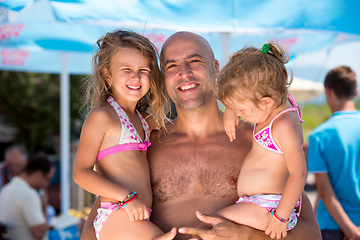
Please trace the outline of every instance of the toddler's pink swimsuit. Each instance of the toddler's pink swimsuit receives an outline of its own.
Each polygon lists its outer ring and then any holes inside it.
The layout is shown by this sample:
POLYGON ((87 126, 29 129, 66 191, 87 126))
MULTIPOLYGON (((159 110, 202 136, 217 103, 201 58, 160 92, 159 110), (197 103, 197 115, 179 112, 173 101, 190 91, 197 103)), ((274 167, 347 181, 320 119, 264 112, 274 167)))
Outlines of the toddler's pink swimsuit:
MULTIPOLYGON (((272 136, 272 125, 275 120, 280 116, 285 113, 291 111, 296 111, 298 115, 301 122, 305 122, 301 118, 301 113, 300 108, 295 102, 293 96, 289 93, 288 99, 294 108, 289 108, 282 111, 271 121, 269 125, 265 127, 256 133, 255 134, 256 124, 255 124, 253 131, 253 136, 257 143, 269 150, 281 154, 283 154, 282 150, 278 146, 274 140, 272 136)), ((282 195, 264 194, 258 194, 260 195, 246 196, 241 197, 235 202, 237 203, 244 202, 248 202, 253 203, 260 207, 265 208, 269 211, 276 209, 280 201, 282 195)), ((289 218, 289 221, 287 226, 287 230, 293 229, 297 223, 297 219, 300 215, 301 207, 301 196, 300 199, 297 203, 294 209, 289 218), (297 206, 299 208, 298 213, 296 210, 297 206)))
POLYGON ((282 150, 280 149, 274 140, 272 136, 272 127, 273 123, 278 117, 287 112, 292 111, 296 111, 298 115, 301 122, 301 123, 305 123, 304 122, 301 118, 301 113, 300 108, 295 102, 293 97, 290 93, 288 96, 288 100, 289 100, 293 107, 294 108, 289 108, 282 111, 276 116, 273 118, 269 125, 265 127, 256 133, 255 134, 255 130, 257 125, 256 123, 253 130, 253 136, 256 141, 257 142, 262 146, 271 151, 278 153, 283 154, 282 150))

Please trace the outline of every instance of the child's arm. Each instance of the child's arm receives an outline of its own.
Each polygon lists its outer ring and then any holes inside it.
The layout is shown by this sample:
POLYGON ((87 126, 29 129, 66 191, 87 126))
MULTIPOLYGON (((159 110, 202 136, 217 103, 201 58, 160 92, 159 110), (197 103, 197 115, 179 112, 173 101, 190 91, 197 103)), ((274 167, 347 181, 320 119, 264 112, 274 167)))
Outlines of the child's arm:
MULTIPOLYGON (((123 208, 128 215, 131 222, 132 221, 148 219, 150 216, 150 214, 145 204, 140 199, 136 198, 135 199, 125 205, 124 206, 123 208)), ((129 194, 128 196, 125 200, 129 199, 129 194)))
POLYGON ((226 134, 227 134, 231 142, 235 139, 236 139, 236 127, 238 126, 240 119, 238 115, 233 111, 228 108, 225 108, 224 114, 223 117, 223 122, 226 134))
MULTIPOLYGON (((284 115, 273 123, 273 135, 276 142, 283 151, 286 165, 289 175, 283 191, 281 200, 275 213, 280 218, 287 220, 292 212, 302 193, 304 188, 307 176, 307 170, 302 145, 303 141, 302 136, 302 129, 298 119, 294 119, 294 115, 284 115)), ((269 236, 275 236, 281 237, 281 233, 285 237, 287 233, 286 232, 287 223, 283 223, 270 213, 268 214, 269 220, 269 224, 265 232, 267 234, 272 234, 269 236)))
MULTIPOLYGON (((120 201, 123 201, 131 191, 107 179, 93 170, 97 155, 104 137, 108 129, 107 129, 110 123, 110 118, 106 111, 100 108, 94 108, 89 115, 83 126, 81 133, 79 144, 74 166, 74 173, 73 177, 75 182, 80 186, 91 193, 120 201)), ((129 215, 130 219, 139 219, 145 217, 147 218, 149 214, 145 204, 143 204, 141 200, 137 199, 127 205, 125 209, 128 214, 132 213, 134 215, 129 215)))

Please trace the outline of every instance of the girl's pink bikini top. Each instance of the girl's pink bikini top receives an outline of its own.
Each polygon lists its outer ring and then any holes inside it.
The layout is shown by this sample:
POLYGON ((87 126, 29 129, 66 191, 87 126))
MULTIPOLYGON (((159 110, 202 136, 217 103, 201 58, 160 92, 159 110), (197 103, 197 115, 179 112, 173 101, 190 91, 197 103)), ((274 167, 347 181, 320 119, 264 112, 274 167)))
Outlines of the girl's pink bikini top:
POLYGON ((296 111, 298 115, 301 122, 302 124, 305 121, 301 119, 301 112, 300 108, 295 102, 294 97, 290 94, 288 94, 288 99, 292 105, 293 107, 294 108, 289 108, 282 111, 276 116, 273 119, 268 126, 265 127, 259 131, 255 134, 256 124, 255 125, 253 131, 253 136, 256 141, 257 142, 262 146, 271 151, 278 153, 283 154, 282 150, 279 147, 274 140, 272 136, 272 125, 275 120, 281 115, 287 112, 292 111, 296 111))
POLYGON ((119 142, 119 144, 108 148, 103 150, 99 152, 97 157, 97 161, 103 158, 112 154, 125 151, 136 150, 146 151, 151 144, 149 141, 150 134, 150 130, 148 125, 146 121, 140 113, 136 110, 141 121, 144 130, 145 138, 143 142, 139 134, 131 122, 129 118, 125 112, 111 96, 106 100, 109 102, 119 116, 122 127, 122 130, 119 142))

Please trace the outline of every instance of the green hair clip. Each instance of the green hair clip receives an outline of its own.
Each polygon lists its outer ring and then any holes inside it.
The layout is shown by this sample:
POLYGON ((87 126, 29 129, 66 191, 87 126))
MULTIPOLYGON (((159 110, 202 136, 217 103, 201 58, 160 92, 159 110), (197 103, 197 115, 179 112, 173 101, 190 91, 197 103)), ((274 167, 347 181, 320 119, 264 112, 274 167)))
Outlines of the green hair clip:
POLYGON ((268 53, 270 49, 270 45, 266 43, 265 43, 262 48, 262 52, 267 54, 268 53))

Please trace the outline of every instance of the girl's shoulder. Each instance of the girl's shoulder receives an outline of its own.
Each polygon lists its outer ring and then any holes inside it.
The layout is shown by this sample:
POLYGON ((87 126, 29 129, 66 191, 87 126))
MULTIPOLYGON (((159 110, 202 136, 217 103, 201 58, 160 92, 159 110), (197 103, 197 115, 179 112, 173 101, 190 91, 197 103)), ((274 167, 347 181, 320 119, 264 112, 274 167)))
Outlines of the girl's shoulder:
POLYGON ((298 115, 297 111, 294 109, 289 111, 288 111, 281 114, 282 115, 277 116, 275 120, 273 120, 273 128, 290 128, 298 126, 301 126, 301 120, 298 115))
POLYGON ((287 141, 290 139, 299 139, 301 143, 302 141, 303 143, 303 133, 302 124, 298 115, 296 111, 290 111, 285 113, 280 116, 273 122, 272 127, 272 134, 275 139, 280 141, 282 140, 287 141))
POLYGON ((87 118, 86 121, 92 120, 97 122, 98 121, 102 121, 113 118, 116 114, 110 104, 106 103, 102 104, 104 105, 93 107, 89 113, 87 118))
POLYGON ((82 127, 82 134, 84 134, 87 136, 91 136, 90 138, 104 134, 111 129, 114 124, 116 120, 116 113, 112 114, 110 110, 106 107, 102 106, 96 106, 91 109, 82 127))

